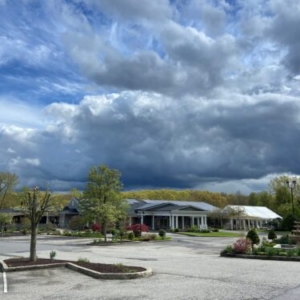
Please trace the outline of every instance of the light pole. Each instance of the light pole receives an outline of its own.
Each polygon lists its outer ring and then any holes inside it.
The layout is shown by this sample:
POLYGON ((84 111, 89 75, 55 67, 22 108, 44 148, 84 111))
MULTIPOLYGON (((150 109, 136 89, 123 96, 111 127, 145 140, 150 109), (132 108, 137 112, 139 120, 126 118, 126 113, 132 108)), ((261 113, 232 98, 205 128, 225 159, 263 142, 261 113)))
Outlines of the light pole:
POLYGON ((296 180, 292 180, 292 181, 287 180, 286 183, 287 188, 289 188, 291 193, 292 207, 292 213, 294 217, 294 207, 293 194, 293 190, 296 186, 296 180))

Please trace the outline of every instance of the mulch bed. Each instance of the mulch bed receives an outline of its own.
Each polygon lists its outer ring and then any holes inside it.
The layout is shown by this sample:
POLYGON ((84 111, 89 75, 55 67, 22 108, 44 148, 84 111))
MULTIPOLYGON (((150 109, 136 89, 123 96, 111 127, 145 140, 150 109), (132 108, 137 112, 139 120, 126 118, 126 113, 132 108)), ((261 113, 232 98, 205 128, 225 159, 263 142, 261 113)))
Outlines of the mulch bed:
POLYGON ((120 265, 110 264, 93 263, 87 262, 79 262, 64 260, 59 260, 53 259, 55 260, 39 258, 36 262, 31 261, 27 258, 11 258, 13 259, 8 259, 4 260, 8 267, 32 266, 37 265, 46 265, 58 263, 72 263, 82 267, 102 273, 128 273, 145 271, 145 268, 140 267, 120 265))

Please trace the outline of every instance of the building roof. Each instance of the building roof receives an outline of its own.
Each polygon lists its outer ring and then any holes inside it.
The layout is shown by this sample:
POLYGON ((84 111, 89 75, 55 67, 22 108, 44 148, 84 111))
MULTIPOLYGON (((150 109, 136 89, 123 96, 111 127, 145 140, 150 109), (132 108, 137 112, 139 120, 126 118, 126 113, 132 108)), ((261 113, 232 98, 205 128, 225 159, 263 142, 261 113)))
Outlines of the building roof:
POLYGON ((145 200, 127 199, 127 201, 130 206, 130 213, 134 213, 136 211, 162 210, 168 211, 177 210, 181 210, 185 208, 190 207, 196 210, 205 211, 212 211, 218 208, 216 207, 204 202, 184 201, 162 200, 145 200))
POLYGON ((274 219, 281 218, 279 219, 283 218, 268 208, 263 206, 250 206, 232 205, 228 205, 222 210, 225 212, 229 209, 231 209, 242 212, 242 215, 250 218, 267 219, 274 219))

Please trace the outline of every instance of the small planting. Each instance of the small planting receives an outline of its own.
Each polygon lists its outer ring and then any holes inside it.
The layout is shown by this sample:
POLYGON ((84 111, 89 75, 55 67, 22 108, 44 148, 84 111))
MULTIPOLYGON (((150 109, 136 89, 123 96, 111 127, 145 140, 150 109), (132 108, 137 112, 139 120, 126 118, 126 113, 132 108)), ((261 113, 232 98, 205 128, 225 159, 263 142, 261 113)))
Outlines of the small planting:
POLYGON ((246 254, 251 252, 251 248, 252 244, 251 240, 246 238, 240 238, 234 243, 232 249, 233 247, 233 252, 237 254, 246 254))
POLYGON ((233 254, 234 253, 233 248, 231 245, 227 246, 226 248, 221 251, 221 255, 228 254, 233 254))
POLYGON ((85 258, 80 258, 82 257, 78 258, 77 262, 89 263, 90 262, 89 259, 85 258))
POLYGON ((55 260, 53 259, 55 258, 57 253, 55 252, 57 251, 52 250, 49 255, 51 260, 55 260))
POLYGON ((130 232, 128 235, 128 239, 131 241, 133 241, 135 237, 135 236, 133 232, 130 232))
POLYGON ((296 256, 296 249, 288 249, 286 252, 287 256, 290 257, 296 256))
POLYGON ((252 250, 254 247, 254 245, 259 244, 260 240, 258 235, 255 229, 251 229, 247 234, 246 238, 250 240, 251 240, 252 244, 252 250))
POLYGON ((274 230, 273 229, 269 231, 268 234, 268 239, 273 241, 273 240, 277 238, 277 236, 274 230))
POLYGON ((164 229, 160 229, 159 232, 159 236, 162 238, 160 239, 164 239, 166 236, 166 231, 164 229))
POLYGON ((266 255, 270 257, 274 256, 278 254, 278 250, 275 248, 269 247, 271 248, 266 248, 266 252, 265 250, 266 255))

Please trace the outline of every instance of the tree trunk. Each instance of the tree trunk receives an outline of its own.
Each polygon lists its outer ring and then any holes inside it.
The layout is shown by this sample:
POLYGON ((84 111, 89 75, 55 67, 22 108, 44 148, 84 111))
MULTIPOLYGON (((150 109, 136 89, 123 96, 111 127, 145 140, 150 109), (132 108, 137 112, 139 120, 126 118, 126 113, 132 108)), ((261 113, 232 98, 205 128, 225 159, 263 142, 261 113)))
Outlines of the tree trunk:
POLYGON ((107 242, 107 222, 103 222, 103 231, 105 243, 107 242))
POLYGON ((37 235, 37 226, 34 226, 34 224, 32 224, 31 229, 31 234, 30 251, 30 261, 35 261, 37 260, 36 251, 37 235))

